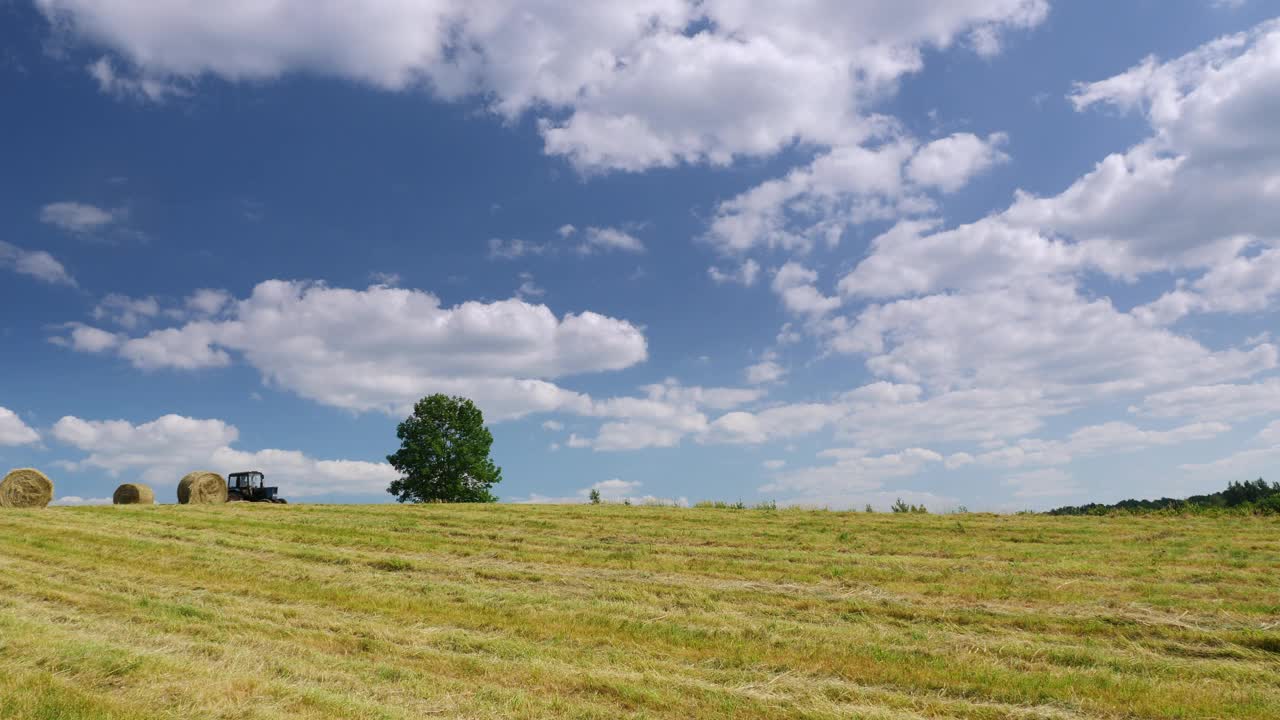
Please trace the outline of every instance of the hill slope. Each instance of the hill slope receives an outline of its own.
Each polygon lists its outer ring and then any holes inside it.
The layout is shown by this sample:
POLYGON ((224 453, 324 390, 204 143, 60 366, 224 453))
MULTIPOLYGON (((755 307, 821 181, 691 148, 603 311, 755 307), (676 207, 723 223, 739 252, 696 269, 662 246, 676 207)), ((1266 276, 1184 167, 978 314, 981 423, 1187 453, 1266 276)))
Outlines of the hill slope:
POLYGON ((0 718, 36 718, 691 718, 943 718, 1272 718, 1280 716, 1280 523, 1272 518, 1084 518, 884 515, 595 506, 261 506, 73 508, 0 512, 0 718))

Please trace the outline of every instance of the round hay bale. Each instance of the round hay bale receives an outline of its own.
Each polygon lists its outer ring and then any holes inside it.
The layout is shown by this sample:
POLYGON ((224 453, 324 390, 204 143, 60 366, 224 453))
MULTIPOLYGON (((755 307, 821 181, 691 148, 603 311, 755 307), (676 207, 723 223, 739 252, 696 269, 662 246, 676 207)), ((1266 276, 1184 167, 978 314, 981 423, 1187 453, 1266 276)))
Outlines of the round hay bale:
POLYGON ((120 505, 145 504, 155 504, 155 498, 154 491, 147 485, 131 483, 126 483, 119 486, 113 494, 113 504, 120 505))
POLYGON ((205 471, 195 471, 184 476, 178 485, 177 496, 180 504, 218 504, 227 502, 227 488, 225 479, 216 473, 205 471))
POLYGON ((28 468, 11 470, 0 483, 0 507, 23 508, 44 508, 53 500, 53 482, 39 470, 28 468))

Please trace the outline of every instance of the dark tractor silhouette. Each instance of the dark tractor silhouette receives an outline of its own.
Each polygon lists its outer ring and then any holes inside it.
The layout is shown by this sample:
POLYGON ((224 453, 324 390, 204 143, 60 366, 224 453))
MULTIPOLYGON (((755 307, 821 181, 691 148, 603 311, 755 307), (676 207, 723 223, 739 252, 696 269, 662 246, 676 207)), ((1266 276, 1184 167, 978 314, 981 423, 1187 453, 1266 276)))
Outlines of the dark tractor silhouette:
POLYGON ((285 499, 277 497, 278 487, 266 487, 264 483, 265 475, 259 471, 244 471, 227 475, 228 493, 228 502, 244 501, 249 502, 263 502, 281 504, 288 503, 285 499))

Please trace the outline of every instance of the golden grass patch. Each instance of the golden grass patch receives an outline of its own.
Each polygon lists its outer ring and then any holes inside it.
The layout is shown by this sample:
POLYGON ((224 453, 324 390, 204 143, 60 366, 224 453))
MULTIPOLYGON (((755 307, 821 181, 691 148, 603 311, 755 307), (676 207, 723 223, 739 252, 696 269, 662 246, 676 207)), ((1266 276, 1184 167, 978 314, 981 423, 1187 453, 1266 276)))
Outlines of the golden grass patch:
POLYGON ((10 720, 63 718, 271 720, 469 718, 684 720, 688 718, 964 720, 1274 720, 1280 716, 1280 603, 1274 574, 1280 565, 1280 519, 1253 517, 1070 517, 967 515, 931 516, 781 510, 489 505, 238 505, 232 507, 160 506, 136 514, 91 506, 0 514, 0 717, 10 720))

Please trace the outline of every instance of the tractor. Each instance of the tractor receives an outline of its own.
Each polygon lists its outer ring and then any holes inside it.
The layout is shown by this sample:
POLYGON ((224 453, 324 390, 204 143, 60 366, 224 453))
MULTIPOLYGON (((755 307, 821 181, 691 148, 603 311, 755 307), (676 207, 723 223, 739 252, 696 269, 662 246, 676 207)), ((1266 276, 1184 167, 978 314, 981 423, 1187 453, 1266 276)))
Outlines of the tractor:
POLYGON ((259 471, 243 471, 227 475, 228 495, 228 502, 242 501, 249 502, 262 502, 280 504, 286 504, 287 500, 277 497, 278 487, 268 487, 264 485, 264 474, 259 471))

